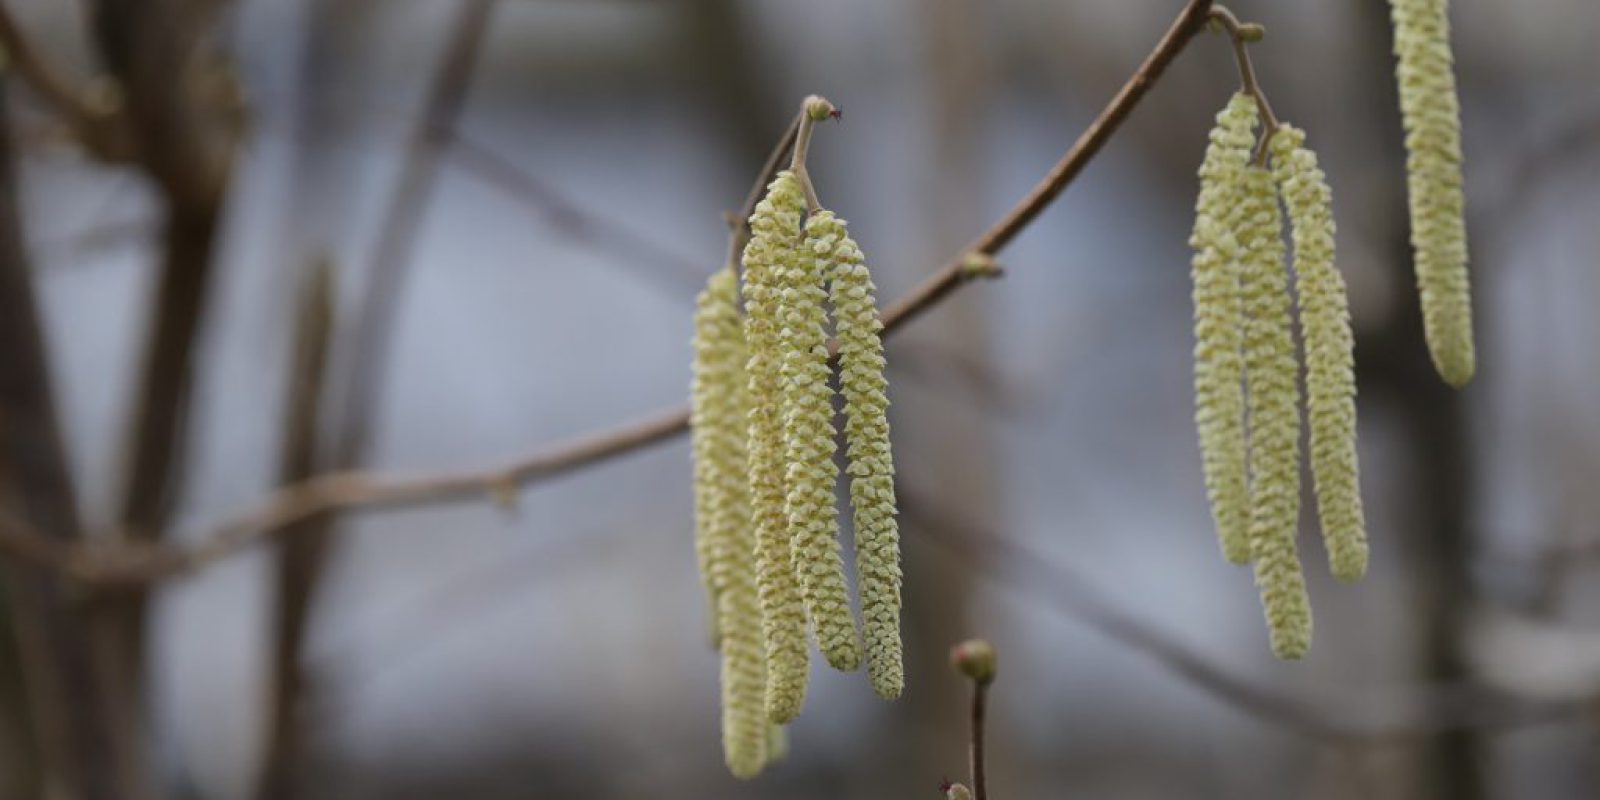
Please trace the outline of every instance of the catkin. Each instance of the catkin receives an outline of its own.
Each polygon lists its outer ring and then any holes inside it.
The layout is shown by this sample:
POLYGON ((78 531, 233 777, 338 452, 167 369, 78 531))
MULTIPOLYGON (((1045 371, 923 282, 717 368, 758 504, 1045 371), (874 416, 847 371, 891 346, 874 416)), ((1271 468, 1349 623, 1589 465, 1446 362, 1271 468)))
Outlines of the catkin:
POLYGON ((1345 283, 1335 265, 1331 191, 1314 153, 1304 147, 1305 132, 1284 124, 1271 139, 1275 177, 1289 214, 1294 248, 1294 266, 1306 365, 1307 420, 1310 431, 1310 460, 1320 525, 1332 573, 1341 580, 1354 581, 1365 575, 1369 553, 1359 492, 1353 342, 1345 283))
POLYGON ((1281 659, 1301 658, 1309 648, 1312 630, 1311 613, 1295 540, 1300 488, 1298 449, 1300 426, 1297 374, 1280 210, 1271 173, 1254 166, 1246 168, 1238 241, 1243 249, 1243 288, 1246 318, 1244 342, 1250 427, 1251 512, 1249 533, 1256 578, 1268 625, 1272 650, 1281 659))
POLYGON ((1399 93, 1407 154, 1407 177, 1414 265, 1420 291, 1426 337, 1435 367, 1445 381, 1460 388, 1474 376, 1475 364, 1465 228, 1460 116, 1449 36, 1448 0, 1391 0, 1399 93))
POLYGON ((782 172, 772 181, 749 221, 752 234, 743 254, 746 341, 750 351, 748 366, 749 431, 748 446, 751 519, 756 541, 757 575, 767 663, 765 706, 770 721, 781 723, 794 719, 803 707, 809 673, 805 612, 794 570, 789 528, 785 514, 784 433, 780 412, 782 393, 782 354, 778 339, 779 276, 794 260, 805 203, 803 191, 792 173, 782 172))
POLYGON ((733 774, 746 779, 757 774, 769 757, 768 725, 764 702, 766 668, 759 600, 755 582, 754 541, 750 526, 746 455, 746 394, 744 333, 737 303, 737 280, 731 269, 713 274, 697 308, 692 414, 700 556, 713 602, 721 654, 722 724, 725 761, 733 774))
POLYGON ((1249 562, 1249 508, 1242 353, 1244 314, 1238 246, 1233 232, 1237 225, 1245 170, 1249 164, 1258 114, 1256 100, 1241 91, 1218 115, 1199 174, 1201 186, 1190 243, 1195 251, 1192 262, 1195 345, 1194 354, 1195 415, 1207 493, 1222 550, 1228 561, 1239 564, 1249 562))
POLYGON ((839 347, 840 383, 844 401, 848 464, 863 628, 870 681, 876 693, 887 700, 899 697, 904 687, 903 649, 900 631, 902 573, 900 565, 893 464, 888 427, 885 364, 881 339, 882 326, 875 300, 876 290, 859 247, 848 235, 847 224, 825 209, 814 214, 807 223, 806 248, 830 265, 831 299, 839 347))
POLYGON ((698 296, 694 324, 692 380, 691 385, 691 434, 693 462, 695 528, 695 549, 700 576, 708 598, 711 643, 717 647, 720 643, 716 586, 712 566, 717 536, 725 533, 714 528, 713 511, 725 501, 723 473, 729 465, 718 459, 720 442, 724 428, 731 425, 735 431, 744 430, 745 420, 727 416, 730 367, 736 367, 742 376, 743 364, 729 362, 743 357, 743 332, 738 312, 736 279, 730 271, 720 271, 711 277, 707 287, 698 296))
POLYGON ((782 407, 788 467, 787 517, 792 538, 794 563, 806 609, 819 648, 830 665, 841 670, 854 670, 860 665, 861 650, 840 553, 835 495, 837 468, 834 461, 835 437, 824 304, 827 294, 824 286, 826 261, 810 247, 801 247, 795 257, 786 260, 779 276, 779 341, 782 352, 782 407))

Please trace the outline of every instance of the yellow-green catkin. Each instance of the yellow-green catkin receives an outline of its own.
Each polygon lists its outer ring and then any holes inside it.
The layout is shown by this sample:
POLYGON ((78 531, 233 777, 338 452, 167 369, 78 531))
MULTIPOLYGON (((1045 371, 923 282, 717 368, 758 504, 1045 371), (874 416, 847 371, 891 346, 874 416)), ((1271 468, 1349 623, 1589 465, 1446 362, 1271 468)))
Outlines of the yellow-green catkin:
POLYGON ((779 340, 782 353, 783 402, 782 407, 788 467, 787 517, 792 538, 794 564, 817 645, 830 665, 841 670, 853 670, 860 666, 861 649, 841 558, 835 492, 838 471, 834 461, 835 436, 824 302, 827 296, 824 271, 827 263, 808 247, 801 247, 796 257, 788 260, 779 278, 779 340))
POLYGON ((1301 658, 1309 648, 1312 631, 1310 607, 1295 540, 1299 503, 1299 393, 1280 210, 1272 176, 1265 168, 1251 166, 1246 169, 1240 223, 1236 236, 1243 250, 1243 287, 1246 321, 1244 342, 1250 429, 1250 543, 1256 578, 1269 629, 1272 651, 1282 659, 1301 658))
MULTIPOLYGON (((724 270, 714 274, 698 297, 694 323, 691 411, 695 525, 695 548, 701 580, 707 594, 710 638, 714 647, 720 643, 716 589, 712 566, 717 537, 726 533, 715 528, 715 511, 726 502, 724 472, 730 466, 720 458, 722 438, 727 430, 745 431, 746 419, 730 415, 729 399, 730 381, 742 379, 745 354, 742 325, 737 306, 737 281, 731 271, 724 270)), ((738 385, 737 390, 741 396, 746 388, 738 385)), ((742 467, 738 479, 745 480, 742 467)))
POLYGON ((1222 552, 1229 561, 1240 565, 1249 561, 1249 508, 1245 419, 1243 343, 1244 308, 1240 285, 1239 250, 1235 235, 1242 198, 1244 174, 1250 160, 1258 114, 1256 100, 1241 91, 1218 114, 1199 174, 1201 185, 1191 239, 1195 345, 1194 356, 1195 415, 1207 493, 1222 552))
POLYGON ((1331 190, 1313 152, 1304 146, 1305 132, 1285 124, 1271 137, 1274 175, 1289 215, 1294 247, 1294 266, 1306 365, 1307 422, 1310 429, 1310 459, 1319 519, 1332 573, 1341 580, 1356 581, 1366 573, 1369 552, 1359 487, 1356 441, 1356 391, 1352 334, 1345 283, 1335 264, 1331 190))
POLYGON ((904 690, 903 648, 900 629, 902 573, 900 563, 893 462, 888 427, 885 364, 881 339, 882 326, 875 300, 876 289, 858 245, 848 235, 847 224, 825 209, 814 214, 807 223, 806 248, 830 266, 831 294, 838 347, 841 391, 844 397, 845 425, 859 588, 861 597, 863 631, 870 681, 876 693, 887 700, 897 698, 904 690))
POLYGON ((1445 382, 1460 388, 1474 376, 1475 362, 1465 228, 1460 115, 1453 65, 1447 0, 1391 0, 1400 102, 1407 152, 1407 177, 1415 271, 1420 291, 1426 337, 1435 367, 1445 382))
POLYGON ((755 541, 751 530, 746 455, 747 417, 744 331, 738 308, 737 280, 731 269, 714 274, 700 297, 695 318, 695 361, 692 397, 692 415, 698 524, 697 551, 713 602, 714 625, 721 654, 722 724, 725 761, 733 775, 753 778, 768 759, 768 725, 765 709, 766 662, 760 603, 755 580, 755 541))
POLYGON ((749 415, 748 453, 751 521, 756 541, 757 574, 767 662, 765 705, 769 720, 780 723, 794 719, 803 707, 809 673, 805 611, 793 565, 789 528, 785 510, 786 491, 784 430, 780 412, 782 400, 782 354, 779 343, 779 279, 795 259, 805 201, 802 188, 790 172, 778 174, 749 220, 752 236, 743 253, 746 342, 751 354, 747 364, 749 415))

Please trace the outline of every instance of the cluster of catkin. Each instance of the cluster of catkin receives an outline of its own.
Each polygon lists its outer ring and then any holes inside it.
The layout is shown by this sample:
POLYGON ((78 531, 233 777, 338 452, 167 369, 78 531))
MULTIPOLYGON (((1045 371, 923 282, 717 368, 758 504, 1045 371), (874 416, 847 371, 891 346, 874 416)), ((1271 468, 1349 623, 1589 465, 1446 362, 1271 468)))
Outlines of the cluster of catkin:
POLYGON ((772 759, 775 733, 802 711, 809 674, 808 627, 829 665, 841 670, 857 670, 865 657, 874 691, 890 700, 904 689, 900 631, 901 577, 881 332, 871 276, 844 222, 825 209, 807 214, 806 192, 793 172, 779 172, 749 220, 751 237, 742 255, 743 288, 732 269, 715 274, 700 298, 695 324, 695 360, 692 393, 698 560, 711 605, 713 639, 721 653, 724 755, 732 773, 750 778, 772 759), (830 306, 836 339, 862 613, 861 633, 854 620, 840 550, 836 507, 835 416, 827 310, 830 306))
POLYGON ((1353 344, 1344 281, 1334 265, 1334 229, 1330 190, 1302 131, 1286 124, 1269 133, 1270 167, 1254 158, 1259 108, 1253 96, 1240 91, 1218 115, 1200 171, 1201 187, 1191 241, 1195 334, 1196 418, 1207 490, 1223 553, 1230 562, 1253 564, 1275 654, 1287 660, 1304 656, 1312 639, 1312 617, 1296 543, 1301 487, 1299 443, 1301 432, 1300 367, 1293 331, 1296 303, 1304 356, 1305 412, 1310 431, 1310 462, 1320 525, 1333 575, 1351 581, 1364 575, 1369 557, 1358 485, 1353 344), (1294 291, 1291 296, 1281 205, 1287 208, 1294 251, 1294 291))
POLYGON ((1411 237, 1427 342, 1437 372, 1452 386, 1461 387, 1474 376, 1475 363, 1465 229, 1460 115, 1449 35, 1448 0, 1391 0, 1399 94, 1405 138, 1411 237))

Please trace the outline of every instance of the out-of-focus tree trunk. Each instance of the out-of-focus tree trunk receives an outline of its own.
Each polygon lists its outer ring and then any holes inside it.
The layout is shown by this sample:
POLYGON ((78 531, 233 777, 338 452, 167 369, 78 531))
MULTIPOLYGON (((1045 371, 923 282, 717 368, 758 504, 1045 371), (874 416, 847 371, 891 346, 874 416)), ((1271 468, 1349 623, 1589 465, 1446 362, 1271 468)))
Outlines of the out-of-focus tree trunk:
MULTIPOLYGON (((6 561, 3 575, 39 757, 43 796, 55 800, 122 800, 130 795, 123 784, 132 754, 116 747, 114 727, 108 723, 106 687, 99 682, 82 604, 58 578, 31 566, 6 561)), ((80 529, 74 490, 58 424, 44 340, 29 266, 23 249, 15 185, 16 175, 7 99, 0 88, 0 501, 11 513, 47 535, 60 539, 78 538, 80 529)))
MULTIPOLYGON (((895 763, 882 776, 861 783, 874 796, 933 788, 942 776, 962 774, 966 761, 967 685, 947 667, 948 649, 956 642, 979 631, 971 630, 968 608, 977 571, 952 563, 947 554, 919 543, 918 517, 940 514, 938 507, 908 509, 902 519, 905 586, 904 629, 908 686, 904 700, 893 707, 896 732, 885 740, 901 743, 895 763)), ((972 0, 936 0, 917 13, 929 90, 927 128, 932 149, 923 187, 926 250, 910 254, 915 265, 931 265, 958 249, 985 224, 978 187, 984 186, 977 145, 984 117, 986 71, 982 51, 982 6, 972 0)), ((994 477, 994 455, 987 415, 972 408, 960 393, 891 387, 897 470, 907 503, 926 501, 960 507, 964 518, 996 525, 999 506, 994 477)), ((907 336, 960 363, 985 364, 990 358, 986 306, 979 291, 951 301, 907 336)))

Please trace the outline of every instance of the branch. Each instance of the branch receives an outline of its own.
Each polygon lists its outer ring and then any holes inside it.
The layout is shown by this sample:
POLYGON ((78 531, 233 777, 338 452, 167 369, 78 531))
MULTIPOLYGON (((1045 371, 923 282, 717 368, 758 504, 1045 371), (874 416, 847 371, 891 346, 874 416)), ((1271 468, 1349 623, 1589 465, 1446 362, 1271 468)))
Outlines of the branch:
POLYGON ((122 127, 119 111, 120 101, 116 93, 105 86, 91 85, 79 88, 43 59, 29 42, 7 8, 0 3, 0 49, 8 66, 16 71, 38 97, 60 114, 81 144, 92 153, 108 161, 123 161, 129 156, 129 143, 122 127))
MULTIPOLYGON (((689 409, 685 406, 663 410, 647 418, 562 443, 502 468, 436 476, 388 477, 353 471, 331 473, 277 490, 255 508, 221 524, 195 544, 119 548, 115 545, 77 551, 63 558, 33 559, 46 566, 63 560, 69 572, 88 581, 139 584, 188 572, 227 556, 275 534, 295 522, 326 512, 371 507, 399 507, 505 493, 505 489, 579 469, 671 438, 689 430, 689 409)), ((1190 0, 1152 51, 1096 119, 1049 172, 1012 210, 881 314, 885 337, 922 315, 967 283, 1001 274, 993 258, 1048 207, 1102 149, 1185 46, 1204 28, 1212 0, 1190 0)), ((0 550, 26 559, 39 554, 28 528, 0 525, 0 550)), ((745 218, 758 199, 766 178, 787 155, 793 135, 787 132, 746 203, 745 218)), ((746 235, 741 224, 733 242, 746 235)), ((799 116, 790 131, 798 131, 799 116)))

